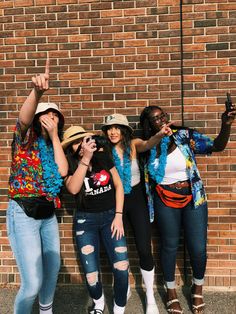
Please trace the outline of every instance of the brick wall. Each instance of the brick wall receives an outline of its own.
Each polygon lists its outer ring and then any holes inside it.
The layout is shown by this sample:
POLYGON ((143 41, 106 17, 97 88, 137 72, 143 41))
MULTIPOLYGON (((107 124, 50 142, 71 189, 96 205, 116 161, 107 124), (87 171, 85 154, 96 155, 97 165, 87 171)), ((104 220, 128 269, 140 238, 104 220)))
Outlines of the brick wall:
MULTIPOLYGON (((209 135, 215 136, 220 129, 220 113, 224 110, 225 92, 230 91, 236 103, 236 1, 212 0, 183 0, 182 14, 183 24, 182 33, 180 26, 180 0, 140 0, 136 1, 80 0, 23 0, 7 1, 1 0, 0 5, 0 133, 0 283, 19 283, 19 277, 15 261, 10 249, 6 232, 5 217, 7 205, 7 184, 10 162, 10 147, 13 127, 20 107, 29 93, 31 76, 44 70, 46 56, 50 56, 51 88, 42 99, 58 103, 66 118, 66 127, 72 124, 80 124, 89 130, 99 130, 105 115, 117 112, 127 115, 134 128, 138 129, 139 113, 145 105, 162 105, 171 115, 171 119, 181 121, 183 116, 186 125, 195 127, 209 135), (181 55, 181 32, 182 36, 183 50, 181 55)), ((236 164, 235 125, 232 129, 231 140, 224 152, 209 157, 205 156, 198 158, 199 167, 207 189, 209 202, 208 261, 207 267, 206 286, 236 287, 236 183, 235 174, 236 164)), ((80 267, 76 259, 75 247, 72 238, 72 203, 69 196, 64 194, 64 208, 58 212, 61 240, 62 266, 59 279, 59 283, 81 283, 80 267)), ((141 284, 138 265, 132 234, 128 231, 128 238, 132 283, 141 284)), ((183 273, 183 240, 179 249, 177 272, 178 282, 182 283, 183 273)), ((110 270, 106 258, 102 254, 103 263, 102 269, 103 277, 106 282, 111 282, 110 270)), ((153 249, 158 265, 158 238, 155 225, 153 225, 153 249)), ((158 281, 160 285, 161 272, 157 268, 158 281)))

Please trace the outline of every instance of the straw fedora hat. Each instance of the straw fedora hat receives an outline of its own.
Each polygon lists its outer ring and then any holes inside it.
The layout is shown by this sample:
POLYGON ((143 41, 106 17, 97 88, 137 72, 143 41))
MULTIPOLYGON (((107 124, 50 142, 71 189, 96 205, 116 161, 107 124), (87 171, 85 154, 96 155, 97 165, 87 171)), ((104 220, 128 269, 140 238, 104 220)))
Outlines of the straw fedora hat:
POLYGON ((118 114, 114 114, 107 116, 105 120, 106 120, 105 124, 101 127, 103 131, 106 131, 107 128, 112 125, 122 125, 128 128, 131 132, 132 134, 133 130, 130 126, 128 120, 125 115, 120 114, 116 113, 118 114))
POLYGON ((64 117, 60 111, 58 107, 55 103, 47 102, 41 102, 40 104, 39 102, 35 113, 35 117, 39 114, 41 114, 47 111, 48 111, 52 110, 57 112, 59 116, 59 118, 64 125, 64 117))
POLYGON ((95 134, 88 132, 85 131, 83 127, 77 126, 71 126, 66 130, 64 134, 62 143, 61 144, 64 150, 68 145, 69 145, 75 141, 86 136, 91 136, 95 134))

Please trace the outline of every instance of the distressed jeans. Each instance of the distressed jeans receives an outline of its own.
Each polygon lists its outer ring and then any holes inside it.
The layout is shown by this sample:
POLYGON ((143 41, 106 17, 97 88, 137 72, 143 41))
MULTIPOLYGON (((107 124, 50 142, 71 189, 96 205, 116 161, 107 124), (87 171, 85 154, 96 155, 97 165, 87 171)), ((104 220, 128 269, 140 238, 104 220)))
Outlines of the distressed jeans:
POLYGON ((10 200, 7 212, 7 225, 8 237, 19 269, 21 280, 21 285, 16 297, 14 307, 14 314, 31 314, 33 304, 36 297, 39 296, 39 302, 42 304, 52 304, 56 286, 58 273, 60 268, 60 250, 59 233, 57 220, 55 214, 52 218, 46 219, 36 220, 27 216, 22 209, 14 200, 10 200))
POLYGON ((100 278, 100 263, 99 259, 100 253, 100 240, 102 240, 111 265, 114 278, 114 297, 116 305, 124 307, 126 305, 128 282, 128 261, 126 241, 124 237, 116 241, 116 234, 112 239, 111 226, 115 214, 113 210, 106 211, 97 213, 77 212, 75 219, 76 242, 80 259, 86 279, 86 282, 90 296, 94 299, 99 299, 102 295, 102 284, 100 278))

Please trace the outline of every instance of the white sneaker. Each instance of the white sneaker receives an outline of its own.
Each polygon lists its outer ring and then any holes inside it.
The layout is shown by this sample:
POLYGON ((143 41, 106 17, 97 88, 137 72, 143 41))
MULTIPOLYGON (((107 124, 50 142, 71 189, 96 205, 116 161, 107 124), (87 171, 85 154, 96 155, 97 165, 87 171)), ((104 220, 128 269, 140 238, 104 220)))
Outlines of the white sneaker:
POLYGON ((153 304, 146 304, 146 314, 159 314, 159 311, 156 303, 151 303, 153 304))

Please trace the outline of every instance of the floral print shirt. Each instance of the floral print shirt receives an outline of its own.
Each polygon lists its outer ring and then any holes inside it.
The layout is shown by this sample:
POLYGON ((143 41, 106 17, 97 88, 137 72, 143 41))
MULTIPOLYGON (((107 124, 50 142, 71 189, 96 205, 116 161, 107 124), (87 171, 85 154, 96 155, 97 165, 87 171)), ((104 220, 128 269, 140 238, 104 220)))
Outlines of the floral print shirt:
POLYGON ((193 129, 182 129, 177 131, 173 130, 173 136, 176 144, 183 154, 186 160, 186 166, 188 175, 190 180, 192 193, 193 197, 194 206, 195 210, 199 206, 206 202, 206 195, 202 180, 201 179, 199 171, 196 163, 195 154, 211 154, 212 152, 214 141, 213 139, 193 129))
POLYGON ((29 197, 33 197, 46 196, 44 189, 41 161, 39 157, 39 153, 38 142, 36 141, 37 137, 35 133, 32 128, 33 127, 29 128, 23 140, 19 121, 17 121, 14 134, 13 145, 13 154, 12 158, 11 171, 9 179, 9 198, 29 197))
MULTIPOLYGON (((205 190, 200 175, 195 158, 195 154, 211 154, 213 149, 214 140, 211 138, 193 129, 182 129, 178 130, 173 130, 173 137, 176 144, 183 154, 186 160, 186 166, 188 175, 191 185, 191 189, 193 197, 194 209, 196 209, 207 201, 206 196, 205 190)), ((148 172, 148 168, 145 164, 144 170, 145 184, 149 210, 150 222, 154 222, 154 205, 152 192, 152 187, 150 187, 150 180, 148 172)))

